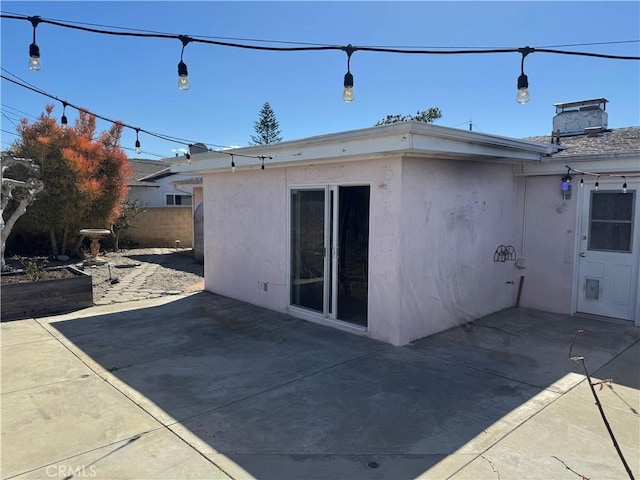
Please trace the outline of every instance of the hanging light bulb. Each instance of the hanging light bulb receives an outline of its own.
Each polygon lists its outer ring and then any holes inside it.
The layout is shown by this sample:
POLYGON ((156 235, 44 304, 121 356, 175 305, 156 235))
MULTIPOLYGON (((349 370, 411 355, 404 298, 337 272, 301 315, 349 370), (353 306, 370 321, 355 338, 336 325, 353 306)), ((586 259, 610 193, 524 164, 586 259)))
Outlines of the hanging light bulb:
POLYGON ((623 185, 622 190, 623 193, 627 193, 627 187, 626 176, 623 176, 624 181, 623 185))
POLYGON ((138 137, 139 133, 139 129, 135 128, 136 133, 135 152, 136 154, 140 154, 141 152, 141 147, 140 142, 138 137))
POLYGON ((584 188, 584 183, 583 176, 584 174, 581 175, 580 184, 580 188, 584 188))
POLYGON ((517 103, 522 104, 526 104, 530 99, 530 94, 528 90, 528 80, 526 75, 522 74, 518 79, 518 91, 516 97, 517 103))
POLYGON ((231 164, 232 172, 235 172, 236 168, 235 162, 234 161, 234 157, 232 153, 231 156, 231 164))
POLYGON ((597 192, 599 188, 599 176, 598 174, 595 184, 595 191, 597 192))
POLYGON ((67 104, 63 102, 63 111, 61 119, 61 125, 63 130, 66 130, 68 122, 68 120, 65 114, 65 111, 67 104))
POLYGON ((39 47, 36 43, 36 29, 41 20, 39 16, 35 16, 33 17, 29 17, 33 27, 33 41, 29 48, 29 69, 35 71, 39 71, 41 68, 40 55, 40 51, 39 47))
POLYGON ((188 75, 187 65, 183 61, 184 47, 190 42, 190 38, 183 36, 178 36, 183 44, 181 54, 180 61, 178 65, 178 88, 181 90, 188 90, 190 87, 188 75))
POLYGON ((343 95, 343 100, 348 103, 352 102, 354 99, 354 90, 353 92, 354 81, 353 76, 350 71, 350 59, 352 54, 356 49, 350 44, 343 49, 347 54, 348 58, 347 65, 347 72, 344 77, 344 81, 343 86, 344 86, 343 95))
POLYGON ((518 76, 517 87, 518 91, 516 97, 516 101, 520 104, 526 104, 530 99, 530 94, 528 90, 528 78, 524 72, 524 60, 527 55, 533 51, 533 49, 527 46, 518 50, 522 53, 521 68, 521 73, 519 77, 518 76))
POLYGON ((188 90, 190 87, 187 68, 186 64, 181 60, 178 66, 178 88, 181 90, 188 90))
POLYGON ((348 103, 352 102, 354 100, 353 81, 353 75, 348 71, 346 75, 345 73, 344 81, 343 100, 348 103))

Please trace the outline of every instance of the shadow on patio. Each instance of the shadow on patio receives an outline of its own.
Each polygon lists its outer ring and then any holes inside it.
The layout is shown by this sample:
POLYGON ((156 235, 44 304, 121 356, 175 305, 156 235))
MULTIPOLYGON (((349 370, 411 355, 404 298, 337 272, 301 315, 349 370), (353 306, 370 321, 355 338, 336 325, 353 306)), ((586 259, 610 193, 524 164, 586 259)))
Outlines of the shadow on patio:
MULTIPOLYGON (((203 292, 158 306, 62 321, 51 319, 52 333, 87 365, 232 478, 415 478, 426 473, 427 478, 446 478, 480 457, 501 439, 583 381, 581 366, 568 360, 568 348, 577 327, 586 331, 575 346, 593 373, 639 341, 640 331, 633 326, 521 309, 507 310, 400 348, 314 324, 209 293, 203 292)), ((70 444, 57 454, 70 457, 105 445, 70 444)), ((636 392, 639 378, 623 369, 622 379, 636 392)), ((635 399, 624 390, 619 408, 629 411, 635 399)), ((566 467, 552 461, 544 474, 562 473, 566 467)), ((135 435, 150 435, 154 428, 144 427, 135 435)), ((614 453, 611 462, 615 471, 621 472, 614 453)), ((590 394, 586 388, 581 393, 587 406, 590 394)), ((60 458, 41 458, 41 466, 60 458)))

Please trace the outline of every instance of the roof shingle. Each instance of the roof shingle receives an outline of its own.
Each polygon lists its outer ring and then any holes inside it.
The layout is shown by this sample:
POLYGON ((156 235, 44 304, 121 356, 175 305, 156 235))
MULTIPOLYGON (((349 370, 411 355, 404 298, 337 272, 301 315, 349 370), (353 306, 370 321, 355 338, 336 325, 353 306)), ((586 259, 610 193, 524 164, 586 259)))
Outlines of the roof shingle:
MULTIPOLYGON (((552 155, 553 158, 560 158, 574 156, 578 156, 599 155, 617 153, 631 153, 635 152, 640 154, 640 126, 629 127, 607 130, 594 136, 580 135, 560 137, 560 146, 562 150, 552 155)), ((524 138, 523 140, 539 143, 551 143, 551 136, 537 136, 524 138)))

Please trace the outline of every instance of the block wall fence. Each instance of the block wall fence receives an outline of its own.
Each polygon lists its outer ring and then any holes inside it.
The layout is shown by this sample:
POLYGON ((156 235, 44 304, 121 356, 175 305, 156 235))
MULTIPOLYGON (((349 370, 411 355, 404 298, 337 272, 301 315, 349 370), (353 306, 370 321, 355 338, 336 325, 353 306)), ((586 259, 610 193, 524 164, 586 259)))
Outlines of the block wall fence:
POLYGON ((139 247, 174 247, 176 240, 180 240, 180 248, 192 248, 193 238, 193 228, 192 207, 151 207, 136 216, 132 221, 133 227, 124 232, 121 241, 121 246, 128 240, 134 242, 139 247))

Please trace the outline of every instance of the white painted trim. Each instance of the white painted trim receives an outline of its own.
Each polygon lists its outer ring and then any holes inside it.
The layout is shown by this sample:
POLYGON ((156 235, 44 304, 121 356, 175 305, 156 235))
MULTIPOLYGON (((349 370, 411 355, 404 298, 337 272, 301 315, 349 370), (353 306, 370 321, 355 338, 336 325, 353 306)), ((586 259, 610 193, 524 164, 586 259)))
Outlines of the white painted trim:
MULTIPOLYGON (((273 144, 239 148, 232 151, 236 154, 236 169, 259 169, 262 163, 258 156, 273 157, 265 159, 265 168, 283 167, 289 165, 304 165, 376 158, 400 153, 442 157, 461 160, 491 161, 531 161, 540 162, 542 156, 554 153, 558 150, 557 146, 480 133, 428 124, 422 122, 410 121, 358 130, 344 132, 273 144)), ((210 173, 229 170, 228 158, 231 151, 210 151, 192 155, 189 165, 184 157, 171 157, 163 160, 171 164, 171 172, 198 173, 210 173)))
MULTIPOLYGON (((640 151, 626 155, 618 155, 612 154, 608 156, 600 155, 587 158, 583 157, 577 157, 573 158, 567 157, 543 163, 525 163, 514 166, 514 176, 521 176, 552 175, 564 175, 567 171, 567 166, 581 170, 606 174, 623 174, 636 175, 640 174, 640 151)), ((573 172, 572 175, 580 175, 573 172)))

